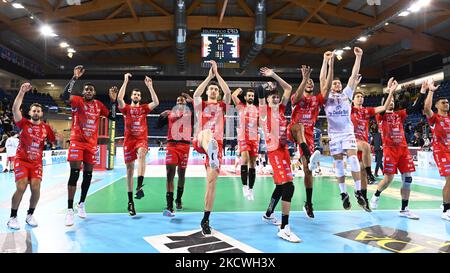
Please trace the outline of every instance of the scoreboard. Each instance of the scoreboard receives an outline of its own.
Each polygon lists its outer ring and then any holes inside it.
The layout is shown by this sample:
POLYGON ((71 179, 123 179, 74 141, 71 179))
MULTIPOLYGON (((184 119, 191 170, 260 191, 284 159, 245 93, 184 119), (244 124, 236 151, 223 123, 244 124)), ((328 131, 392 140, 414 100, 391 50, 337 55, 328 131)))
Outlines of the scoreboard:
POLYGON ((214 60, 217 62, 219 68, 240 68, 239 35, 240 37, 239 29, 220 29, 202 28, 201 37, 202 43, 201 47, 202 57, 202 67, 208 67, 211 65, 205 61, 214 60))

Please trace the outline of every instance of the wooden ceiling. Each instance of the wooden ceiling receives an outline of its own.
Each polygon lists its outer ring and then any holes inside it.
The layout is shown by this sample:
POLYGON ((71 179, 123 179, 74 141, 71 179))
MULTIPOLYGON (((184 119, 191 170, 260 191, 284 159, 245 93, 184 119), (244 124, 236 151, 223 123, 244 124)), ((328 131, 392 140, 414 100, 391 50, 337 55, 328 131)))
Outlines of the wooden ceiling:
MULTIPOLYGON (((34 14, 35 19, 30 19, 26 11, 12 9, 9 3, 0 2, 0 20, 3 24, 2 30, 10 29, 33 43, 42 43, 42 38, 38 32, 38 25, 36 18, 51 25, 59 36, 57 41, 66 40, 77 52, 73 58, 98 64, 120 64, 127 65, 150 64, 176 64, 174 29, 174 1, 150 0, 101 0, 81 1, 81 5, 68 6, 65 0, 45 0, 29 1, 21 1, 28 11, 34 14)), ((381 6, 369 6, 366 1, 352 0, 295 0, 283 1, 267 0, 267 35, 264 49, 253 62, 257 65, 261 64, 288 65, 297 59, 319 60, 324 51, 339 47, 356 38, 366 29, 383 21, 407 7, 411 0, 383 1, 381 6)), ((446 1, 433 0, 430 8, 415 17, 399 17, 372 35, 367 42, 359 45, 367 52, 375 51, 406 39, 411 40, 411 51, 399 55, 393 60, 385 60, 383 65, 397 64, 413 55, 422 56, 435 53, 447 54, 450 50, 449 31, 450 4, 446 1)), ((202 27, 221 28, 239 28, 242 34, 240 55, 244 58, 253 40, 255 0, 222 0, 216 1, 192 0, 186 1, 187 11, 188 44, 187 59, 189 63, 200 63, 200 31, 202 27)), ((66 52, 60 48, 56 40, 49 44, 49 54, 59 59, 67 59, 66 52)))

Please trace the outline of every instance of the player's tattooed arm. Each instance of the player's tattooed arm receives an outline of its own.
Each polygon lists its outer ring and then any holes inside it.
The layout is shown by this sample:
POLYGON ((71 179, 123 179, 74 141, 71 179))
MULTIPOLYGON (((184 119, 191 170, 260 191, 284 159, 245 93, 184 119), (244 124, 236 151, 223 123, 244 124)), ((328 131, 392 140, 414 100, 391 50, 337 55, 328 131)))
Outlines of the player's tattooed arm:
POLYGON ((74 68, 74 75, 64 89, 63 93, 62 98, 67 104, 69 104, 73 96, 79 94, 74 94, 73 89, 73 87, 77 79, 78 79, 84 74, 85 70, 83 66, 81 65, 79 65, 74 68))
POLYGON ((20 108, 22 104, 25 93, 31 90, 32 86, 30 83, 26 82, 27 83, 22 84, 18 94, 15 99, 12 107, 13 115, 14 120, 16 123, 22 120, 22 115, 20 109, 20 108))

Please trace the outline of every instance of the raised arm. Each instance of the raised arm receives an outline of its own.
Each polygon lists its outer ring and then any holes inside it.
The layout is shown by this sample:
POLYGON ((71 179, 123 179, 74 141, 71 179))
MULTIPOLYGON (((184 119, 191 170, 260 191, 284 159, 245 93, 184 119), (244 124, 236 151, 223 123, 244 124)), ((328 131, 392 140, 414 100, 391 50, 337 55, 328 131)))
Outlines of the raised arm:
POLYGON ((185 98, 187 103, 193 103, 193 99, 189 94, 182 92, 181 95, 182 96, 185 98))
POLYGON ((241 102, 238 96, 241 94, 242 94, 243 90, 240 88, 238 88, 233 92, 231 97, 233 101, 236 106, 241 102))
POLYGON ((200 98, 204 92, 209 82, 213 79, 215 75, 214 75, 212 67, 211 67, 209 71, 208 75, 202 83, 198 86, 193 95, 194 99, 196 98, 200 98))
POLYGON ((65 101, 70 103, 71 100, 73 95, 75 95, 71 92, 73 91, 73 87, 77 79, 78 79, 84 74, 85 70, 82 65, 79 65, 74 68, 74 75, 64 89, 62 99, 65 101))
POLYGON ((330 80, 327 76, 327 75, 329 71, 327 68, 330 62, 330 59, 334 57, 334 53, 330 51, 328 51, 324 53, 322 66, 321 69, 319 78, 320 84, 320 92, 324 95, 326 91, 330 89, 331 86, 332 76, 330 80))
POLYGON ((21 119, 22 121, 22 115, 20 109, 20 105, 21 107, 22 103, 25 93, 29 91, 32 87, 30 83, 26 82, 27 83, 22 84, 18 94, 15 99, 12 107, 14 122, 18 123, 21 119))
POLYGON ((289 101, 292 90, 292 86, 290 85, 286 82, 273 71, 273 70, 266 67, 264 67, 260 69, 260 73, 264 76, 269 77, 271 77, 277 81, 279 85, 283 88, 283 95, 280 101, 283 105, 287 105, 287 104, 289 101))
POLYGON ((159 104, 159 100, 153 87, 152 80, 152 79, 147 76, 146 75, 144 82, 148 89, 149 89, 152 101, 150 104, 148 104, 149 109, 152 110, 156 108, 159 104))
POLYGON ((230 90, 228 85, 225 81, 221 76, 218 71, 217 63, 213 60, 210 61, 210 62, 212 66, 213 72, 217 79, 219 85, 224 93, 223 100, 226 104, 230 104, 231 102, 231 90, 230 90))
POLYGON ((437 86, 434 85, 434 81, 432 79, 427 81, 422 84, 422 88, 424 88, 424 86, 429 89, 429 91, 424 104, 424 114, 428 117, 426 118, 431 118, 433 115, 432 106, 432 102, 434 93, 439 87, 439 85, 437 86))
POLYGON ((296 91, 294 95, 292 103, 295 104, 299 102, 303 95, 306 88, 307 83, 310 78, 310 74, 312 71, 312 69, 308 66, 302 65, 301 71, 302 73, 302 81, 296 91))
POLYGON ((326 79, 326 83, 322 89, 322 86, 320 91, 322 95, 325 100, 327 99, 331 90, 331 86, 334 76, 334 56, 335 58, 334 52, 328 52, 330 51, 326 52, 324 56, 327 58, 328 66, 327 76, 326 79))
POLYGON ((124 76, 124 80, 119 92, 117 98, 119 109, 121 109, 125 107, 125 104, 124 97, 126 93, 127 84, 128 84, 130 76, 131 77, 133 76, 129 73, 126 73, 124 76))
POLYGON ((355 90, 356 86, 357 76, 359 73, 361 61, 363 53, 363 51, 361 48, 357 47, 354 48, 354 53, 356 57, 354 65, 352 71, 351 77, 350 77, 347 85, 353 90, 355 90))

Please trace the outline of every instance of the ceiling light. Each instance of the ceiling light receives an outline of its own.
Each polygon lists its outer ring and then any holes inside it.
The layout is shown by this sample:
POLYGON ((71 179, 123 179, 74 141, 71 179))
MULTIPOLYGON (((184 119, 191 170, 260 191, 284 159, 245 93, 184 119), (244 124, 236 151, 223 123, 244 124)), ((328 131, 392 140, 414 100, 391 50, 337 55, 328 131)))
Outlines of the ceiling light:
POLYGON ((417 12, 421 9, 421 6, 417 3, 412 4, 407 10, 410 12, 414 12, 412 13, 417 12))
POLYGON ((74 57, 73 56, 73 53, 70 52, 66 55, 70 58, 74 57))
POLYGON ((387 22, 386 21, 385 26, 388 26, 389 24, 389 22, 387 22))
POLYGON ((51 82, 46 82, 46 84, 51 85, 53 83, 51 82))
POLYGON ((18 3, 13 3, 12 6, 17 9, 24 9, 24 6, 22 4, 18 3))
POLYGON ((409 15, 411 13, 408 11, 404 11, 400 13, 399 16, 404 17, 409 15))
POLYGON ((67 51, 69 53, 76 53, 76 51, 72 48, 68 48, 67 51))
POLYGON ((342 49, 344 50, 351 50, 351 47, 349 46, 347 46, 342 49))
POLYGON ((69 47, 69 44, 66 42, 61 42, 60 45, 61 48, 65 48, 69 47))
POLYGON ((368 86, 364 84, 362 85, 360 86, 362 87, 364 87, 368 86))
POLYGON ((337 50, 336 49, 335 54, 338 56, 342 56, 343 52, 343 50, 341 49, 337 50))
POLYGON ((29 18, 31 19, 34 19, 34 16, 32 15, 31 14, 29 18))

